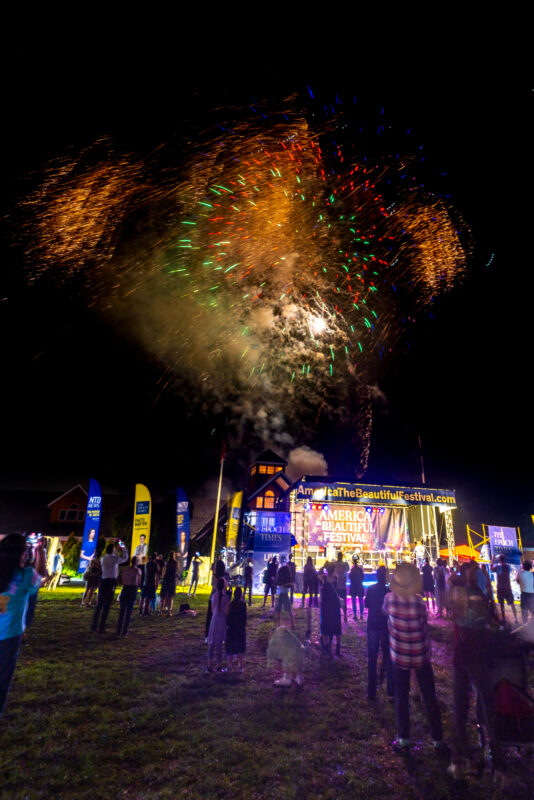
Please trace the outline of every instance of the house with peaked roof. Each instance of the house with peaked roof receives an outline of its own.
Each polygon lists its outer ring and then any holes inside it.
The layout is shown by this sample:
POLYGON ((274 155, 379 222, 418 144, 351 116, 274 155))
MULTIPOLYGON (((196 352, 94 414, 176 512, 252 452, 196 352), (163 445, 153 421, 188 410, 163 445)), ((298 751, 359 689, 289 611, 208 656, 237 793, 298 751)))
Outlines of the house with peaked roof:
POLYGON ((50 510, 49 517, 49 523, 55 523, 62 522, 71 524, 74 523, 83 523, 85 519, 85 514, 87 503, 88 493, 80 483, 76 485, 53 500, 47 505, 50 510))
POLYGON ((271 450, 267 449, 250 466, 249 484, 245 503, 248 510, 257 510, 262 509, 280 511, 289 511, 289 493, 292 483, 284 471, 288 463, 271 450))
MULTIPOLYGON (((284 471, 287 462, 268 448, 249 466, 249 479, 247 488, 244 492, 244 513, 259 511, 289 512, 289 494, 292 484, 291 480, 284 471)), ((203 553, 209 552, 212 539, 215 516, 215 506, 213 498, 199 500, 192 498, 195 511, 192 518, 190 555, 194 549, 198 549, 203 553)), ((217 539, 220 547, 226 542, 226 528, 228 509, 228 503, 222 503, 219 510, 217 539)), ((253 529, 245 523, 244 530, 238 539, 245 548, 251 538, 253 529)))

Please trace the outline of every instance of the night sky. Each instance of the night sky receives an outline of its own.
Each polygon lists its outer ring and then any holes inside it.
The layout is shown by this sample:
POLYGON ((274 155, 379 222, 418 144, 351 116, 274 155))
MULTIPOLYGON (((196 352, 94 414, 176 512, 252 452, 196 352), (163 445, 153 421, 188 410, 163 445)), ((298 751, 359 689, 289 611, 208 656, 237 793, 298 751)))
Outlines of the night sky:
MULTIPOLYGON (((446 172, 453 203, 470 227, 475 245, 464 283, 437 301, 431 314, 414 325, 400 353, 373 376, 386 399, 375 406, 369 469, 363 480, 376 483, 421 484, 417 434, 422 438, 426 479, 430 486, 457 489, 459 503, 472 523, 525 525, 534 509, 530 373, 532 361, 530 299, 525 278, 530 269, 518 176, 527 168, 526 125, 529 92, 505 81, 496 88, 473 79, 420 86, 393 79, 374 88, 362 87, 360 72, 313 76, 274 69, 233 81, 209 78, 186 79, 180 71, 160 82, 123 70, 84 75, 77 83, 55 81, 51 65, 26 86, 12 85, 7 98, 12 123, 4 132, 3 244, 0 295, 0 331, 2 339, 2 458, 0 474, 2 485, 40 485, 51 479, 86 481, 92 475, 104 484, 127 492, 137 480, 163 489, 181 483, 191 492, 217 471, 222 421, 210 417, 186 418, 181 398, 167 392, 158 398, 161 367, 108 318, 86 307, 71 285, 59 287, 48 280, 29 287, 21 271, 22 243, 16 241, 17 215, 14 207, 47 157, 107 133, 124 148, 145 152, 170 138, 188 118, 201 118, 210 108, 305 91, 309 83, 323 91, 354 90, 367 110, 383 107, 395 125, 412 127, 427 157, 429 174, 446 172)), ((334 431, 322 420, 314 442, 303 442, 324 453, 332 474, 352 480, 354 464, 342 431, 334 431)), ((228 453, 228 470, 236 480, 255 453, 228 453)))

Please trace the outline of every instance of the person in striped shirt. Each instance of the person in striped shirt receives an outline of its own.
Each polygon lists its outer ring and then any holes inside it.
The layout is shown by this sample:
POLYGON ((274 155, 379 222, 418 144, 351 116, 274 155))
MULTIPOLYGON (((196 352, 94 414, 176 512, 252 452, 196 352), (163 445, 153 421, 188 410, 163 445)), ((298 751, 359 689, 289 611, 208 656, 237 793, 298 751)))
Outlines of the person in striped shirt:
POLYGON ((427 627, 427 608, 421 596, 422 582, 421 574, 415 565, 402 562, 397 568, 390 581, 391 592, 385 595, 382 610, 387 615, 390 643, 390 651, 394 674, 397 736, 393 743, 393 749, 400 753, 409 749, 409 696, 411 670, 415 671, 427 713, 434 747, 438 752, 448 753, 448 749, 443 740, 441 714, 436 695, 434 677, 431 661, 431 650, 427 627))

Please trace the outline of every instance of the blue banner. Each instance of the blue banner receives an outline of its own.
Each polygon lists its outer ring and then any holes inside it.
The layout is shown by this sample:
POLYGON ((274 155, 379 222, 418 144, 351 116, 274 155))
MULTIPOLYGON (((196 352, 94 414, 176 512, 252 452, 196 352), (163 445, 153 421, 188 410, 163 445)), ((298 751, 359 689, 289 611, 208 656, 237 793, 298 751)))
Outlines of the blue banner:
POLYGON ((291 516, 290 512, 262 511, 253 512, 250 523, 254 528, 253 585, 253 592, 256 594, 264 592, 265 588, 263 581, 263 575, 270 558, 276 555, 279 561, 280 554, 288 555, 291 549, 291 516))
POLYGON ((189 502, 186 493, 182 488, 178 487, 176 491, 176 539, 177 543, 176 548, 178 564, 178 569, 182 571, 186 568, 189 546, 190 524, 190 517, 189 502))
POLYGON ((255 520, 251 520, 255 529, 254 538, 254 551, 258 551, 276 553, 289 553, 290 549, 291 514, 288 512, 264 511, 255 511, 255 520))
POLYGON ((84 531, 79 563, 78 572, 84 572, 92 558, 95 554, 98 537, 101 516, 102 502, 102 495, 100 487, 97 481, 91 478, 89 486, 89 492, 85 517, 84 531))
POLYGON ((521 554, 518 545, 516 528, 499 526, 488 526, 488 530, 491 550, 493 559, 496 559, 498 555, 503 554, 509 564, 519 567, 521 554))

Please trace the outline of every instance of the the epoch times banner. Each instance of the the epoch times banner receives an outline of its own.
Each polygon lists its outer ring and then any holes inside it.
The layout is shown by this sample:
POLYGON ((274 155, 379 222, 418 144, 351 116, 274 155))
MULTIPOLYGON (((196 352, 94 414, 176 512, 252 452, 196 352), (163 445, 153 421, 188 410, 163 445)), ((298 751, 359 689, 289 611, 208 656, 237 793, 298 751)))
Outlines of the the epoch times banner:
POLYGON ((516 529, 512 527, 492 526, 488 526, 488 531, 492 557, 495 558, 500 554, 504 554, 508 563, 516 565, 520 565, 520 553, 518 545, 516 529))
POLYGON ((263 581, 263 574, 271 557, 275 555, 279 558, 282 553, 288 556, 291 545, 291 514, 287 512, 263 511, 255 511, 254 531, 253 587, 253 593, 261 594, 266 590, 263 581))
POLYGON ((186 493, 182 488, 178 487, 176 493, 176 531, 177 551, 180 561, 178 568, 183 571, 186 567, 189 547, 190 525, 190 517, 189 502, 186 493))
POLYGON ((102 496, 101 489, 97 481, 91 478, 89 486, 89 491, 86 511, 83 538, 82 542, 78 572, 84 572, 95 553, 98 537, 102 505, 102 496))
POLYGON ((150 535, 151 513, 151 498, 149 490, 142 484, 136 484, 134 507, 133 534, 132 535, 132 554, 146 558, 150 535), (138 546, 139 550, 136 553, 138 546))
POLYGON ((352 549, 356 552, 362 552, 401 547, 405 533, 404 515, 402 509, 392 508, 385 508, 369 512, 364 508, 352 505, 335 504, 322 508, 312 508, 307 512, 308 526, 308 545, 324 547, 331 545, 352 549))

